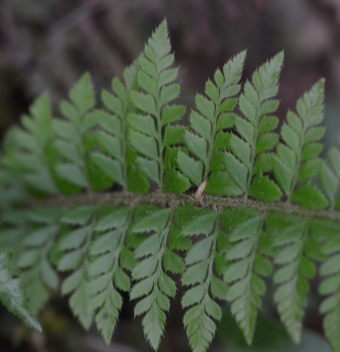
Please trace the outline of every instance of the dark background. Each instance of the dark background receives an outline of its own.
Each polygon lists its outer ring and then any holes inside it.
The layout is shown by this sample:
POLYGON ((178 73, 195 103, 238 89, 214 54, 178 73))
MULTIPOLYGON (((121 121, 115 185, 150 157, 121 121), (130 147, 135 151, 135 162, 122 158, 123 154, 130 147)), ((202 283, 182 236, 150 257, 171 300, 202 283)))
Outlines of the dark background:
MULTIPOLYGON (((50 93, 54 107, 54 115, 59 116, 58 104, 79 77, 86 71, 90 71, 98 96, 101 89, 109 87, 113 75, 121 76, 123 68, 132 62, 144 48, 144 43, 158 24, 166 17, 168 24, 172 46, 176 56, 176 64, 180 66, 179 76, 182 86, 181 101, 191 107, 196 92, 203 92, 205 81, 232 56, 244 49, 248 50, 245 68, 245 77, 249 79, 256 68, 281 50, 285 50, 285 61, 279 93, 281 104, 278 114, 282 122, 288 109, 294 109, 296 100, 321 77, 326 77, 326 115, 325 124, 328 129, 325 139, 326 147, 336 143, 340 125, 340 0, 116 0, 0 0, 0 135, 24 113, 35 98, 45 90, 50 93)), ((0 351, 11 351, 14 341, 20 351, 90 351, 91 344, 97 344, 97 338, 94 331, 87 335, 73 321, 65 300, 52 299, 52 303, 44 311, 40 317, 47 335, 42 336, 25 328, 2 309, 0 316, 0 351)), ((131 352, 131 345, 141 352, 150 350, 143 338, 140 321, 133 321, 133 306, 126 303, 114 339, 118 343, 108 347, 101 345, 96 351, 131 352)), ((159 351, 187 351, 187 341, 183 331, 181 319, 183 315, 177 298, 167 324, 167 333, 159 351)), ((231 329, 232 323, 225 317, 216 342, 210 351, 245 351, 228 346, 225 337, 226 331, 231 329)), ((311 303, 306 318, 306 326, 322 334, 321 318, 317 314, 317 308, 312 296, 311 303)), ((277 346, 255 351, 280 351, 277 346)), ((276 321, 275 311, 268 314, 276 321)), ((272 334, 278 340, 279 333, 275 330, 272 334)), ((286 345, 286 350, 293 351, 294 347, 286 345)))

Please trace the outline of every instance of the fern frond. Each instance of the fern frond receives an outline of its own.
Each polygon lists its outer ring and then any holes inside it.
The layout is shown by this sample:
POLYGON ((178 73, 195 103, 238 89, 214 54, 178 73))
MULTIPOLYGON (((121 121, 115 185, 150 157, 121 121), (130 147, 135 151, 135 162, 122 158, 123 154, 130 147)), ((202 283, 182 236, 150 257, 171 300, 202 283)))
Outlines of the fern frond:
POLYGON ((132 229, 132 233, 152 233, 141 243, 136 248, 135 255, 139 262, 134 268, 132 272, 132 276, 133 280, 138 281, 132 288, 130 294, 131 299, 143 298, 137 304, 135 308, 135 316, 145 314, 142 322, 145 336, 153 348, 157 350, 164 330, 165 320, 165 312, 168 312, 170 308, 170 297, 174 297, 176 292, 176 286, 174 281, 168 276, 164 270, 163 256, 167 248, 167 244, 172 218, 171 209, 164 209, 151 208, 138 210, 144 214, 139 217, 132 229))
POLYGON ((70 306, 74 314, 86 330, 88 330, 93 320, 94 310, 91 304, 91 298, 88 290, 89 280, 88 272, 90 263, 89 254, 90 245, 93 234, 94 221, 93 218, 95 207, 76 207, 68 211, 61 217, 61 222, 70 225, 77 225, 81 227, 74 229, 69 228, 65 230, 66 233, 60 238, 58 247, 62 255, 58 263, 58 270, 62 272, 72 272, 65 280, 62 285, 61 289, 62 295, 71 294, 69 301, 70 306))
POLYGON ((339 238, 340 228, 339 223, 334 223, 323 221, 314 220, 312 223, 312 230, 316 239, 322 243, 322 251, 320 258, 323 262, 320 268, 320 275, 324 278, 319 287, 320 294, 326 296, 319 308, 320 313, 325 315, 323 322, 324 331, 334 351, 335 352, 340 351, 340 338, 339 334, 340 318, 340 242, 339 238))
POLYGON ((321 186, 330 203, 330 207, 339 209, 339 192, 340 170, 340 154, 339 150, 333 147, 328 153, 328 163, 322 160, 322 164, 318 174, 321 186))
POLYGON ((181 234, 184 236, 193 236, 204 235, 204 237, 193 244, 186 256, 185 261, 186 267, 182 279, 182 284, 186 286, 194 286, 187 290, 182 299, 182 306, 187 309, 183 320, 191 346, 194 352, 205 351, 207 350, 214 336, 216 329, 215 321, 219 321, 222 317, 222 313, 221 309, 211 296, 224 299, 227 291, 226 285, 218 278, 214 268, 215 256, 217 249, 217 243, 219 232, 219 217, 217 213, 209 210, 205 210, 182 207, 177 210, 177 220, 181 225, 181 234))
POLYGON ((320 80, 306 93, 298 100, 296 108, 298 113, 288 112, 287 117, 287 123, 284 123, 281 129, 281 136, 286 145, 280 143, 277 147, 277 154, 273 160, 273 170, 278 183, 290 201, 303 206, 323 209, 329 204, 321 192, 310 182, 313 177, 317 175, 322 162, 318 157, 322 150, 322 145, 318 142, 324 134, 325 128, 317 126, 323 119, 324 80, 320 80))
POLYGON ((10 309, 36 327, 26 308, 36 313, 59 286, 59 279, 54 268, 66 273, 61 289, 63 295, 70 294, 69 304, 73 313, 87 330, 93 321, 108 344, 111 339, 122 304, 122 292, 129 292, 131 300, 136 299, 135 316, 143 315, 142 322, 146 338, 154 349, 158 348, 176 285, 171 274, 182 275, 184 323, 191 346, 195 352, 208 350, 222 313, 216 300, 229 301, 232 313, 249 344, 252 340, 258 312, 266 288, 264 277, 273 277, 275 288, 274 298, 281 320, 294 341, 299 342, 310 280, 316 276, 316 262, 320 262, 320 273, 323 278, 319 293, 326 296, 319 310, 324 314, 325 332, 335 351, 340 351, 340 263, 339 218, 340 152, 332 147, 325 162, 320 157, 324 128, 319 126, 323 118, 323 79, 297 101, 296 113, 289 112, 281 130, 281 143, 275 130, 278 124, 276 116, 278 84, 283 56, 282 52, 261 66, 245 84, 241 95, 240 82, 245 54, 241 53, 230 60, 206 83, 204 95, 197 94, 194 108, 190 114, 190 128, 181 123, 186 107, 172 104, 181 92, 177 83, 178 69, 172 67, 174 56, 171 51, 166 22, 162 22, 148 41, 140 58, 124 72, 124 80, 113 78, 111 92, 102 92, 103 109, 97 108, 90 76, 86 73, 69 92, 69 100, 61 103, 62 120, 53 118, 48 97, 44 94, 33 105, 29 115, 22 118, 20 127, 13 128, 5 138, 4 151, 0 158, 0 251, 12 251, 17 266, 23 269, 24 289, 31 300, 28 307, 19 291, 20 285, 6 255, 0 255, 0 297, 10 309), (94 193, 109 188, 114 184, 123 189, 106 193, 94 193), (186 191, 192 186, 198 187, 196 196, 186 191), (159 187, 158 192, 149 192, 150 185, 159 187), (287 199, 286 203, 278 202, 283 194, 287 199), (204 190, 207 194, 204 203, 201 196, 204 190))
POLYGON ((276 214, 272 214, 267 217, 266 222, 267 230, 273 237, 273 247, 278 249, 273 262, 279 266, 274 275, 274 282, 278 287, 275 292, 274 297, 282 321, 291 337, 296 343, 300 342, 301 336, 303 314, 307 301, 307 295, 309 291, 309 284, 307 280, 313 279, 316 274, 316 267, 312 260, 317 259, 315 255, 319 246, 310 236, 310 226, 309 222, 296 217, 286 216, 281 216, 276 214))
MULTIPOLYGON (((235 114, 233 113, 238 101, 237 96, 241 88, 239 82, 242 74, 245 56, 246 52, 241 52, 225 64, 222 71, 218 69, 215 73, 214 78, 214 82, 208 80, 205 87, 205 95, 197 94, 195 99, 197 111, 193 110, 190 115, 190 120, 191 130, 185 130, 184 139, 188 149, 199 161, 193 161, 187 154, 182 151, 178 154, 178 164, 179 168, 182 172, 194 185, 199 186, 203 180, 208 180, 208 175, 212 170, 213 158, 218 159, 218 155, 219 151, 227 149, 229 135, 222 131, 230 129, 234 126, 235 114)), ((226 183, 223 188, 224 189, 231 187, 226 173, 218 169, 216 171, 221 171, 216 175, 214 172, 209 179, 207 188, 207 192, 214 194, 221 195, 226 193, 221 193, 221 183, 226 183)))
POLYGON ((135 88, 136 84, 138 68, 138 60, 124 70, 124 81, 122 82, 119 78, 115 77, 112 81, 112 93, 103 89, 102 96, 103 105, 108 109, 110 113, 105 112, 99 109, 94 111, 95 118, 99 121, 100 129, 96 134, 100 148, 101 146, 101 151, 93 151, 90 156, 98 166, 103 173, 114 182, 120 184, 124 190, 130 189, 129 184, 132 184, 132 191, 148 191, 148 184, 145 178, 132 166, 132 162, 136 157, 131 149, 129 150, 127 141, 128 113, 132 111, 132 105, 130 97, 131 90, 135 88))
POLYGON ((52 195, 59 192, 53 179, 52 170, 52 163, 50 159, 50 153, 49 146, 54 137, 54 132, 52 128, 52 110, 50 100, 48 94, 43 94, 34 102, 30 109, 30 116, 26 115, 22 116, 21 121, 23 128, 18 127, 13 129, 11 138, 14 143, 8 156, 3 162, 11 168, 19 171, 20 176, 29 189, 36 193, 52 195))
POLYGON ((129 114, 129 139, 132 146, 139 154, 137 161, 138 168, 148 179, 156 183, 161 188, 172 192, 181 193, 188 189, 190 184, 181 174, 176 171, 173 165, 177 164, 176 159, 169 153, 167 165, 164 161, 165 149, 182 141, 184 127, 171 125, 182 118, 186 110, 185 106, 169 105, 180 95, 180 85, 175 83, 178 73, 178 69, 170 68, 174 61, 174 55, 170 53, 171 49, 166 22, 164 20, 152 35, 145 47, 144 53, 140 58, 139 62, 138 83, 143 91, 131 91, 131 98, 136 107, 141 111, 129 114))
POLYGON ((53 125, 57 138, 53 144, 57 152, 57 164, 55 167, 57 177, 63 180, 58 182, 59 187, 62 193, 74 193, 79 191, 83 188, 91 188, 98 191, 108 188, 111 184, 111 179, 101 172, 98 178, 99 171, 97 166, 89 156, 89 151, 97 145, 96 135, 93 133, 93 129, 99 124, 97 117, 93 112, 95 105, 95 97, 90 76, 89 74, 84 74, 70 91, 69 96, 72 103, 63 100, 60 105, 60 109, 66 120, 58 119, 53 119, 53 125))
POLYGON ((0 256, 0 299, 3 304, 7 307, 9 311, 13 313, 32 327, 40 331, 41 331, 41 327, 35 318, 31 314, 28 309, 27 305, 27 301, 23 292, 21 281, 17 278, 14 277, 18 276, 18 271, 14 269, 11 260, 11 256, 7 253, 2 253, 0 256))
POLYGON ((22 241, 21 246, 16 264, 19 268, 23 270, 22 278, 26 294, 29 300, 29 309, 35 316, 49 299, 50 294, 49 290, 57 290, 59 283, 59 278, 55 270, 51 264, 50 257, 51 249, 59 232, 58 216, 60 215, 60 211, 53 209, 45 208, 47 209, 37 209, 27 215, 27 220, 29 220, 34 227, 25 237, 22 241))
MULTIPOLYGON (((128 207, 109 208, 104 211, 94 226, 94 230, 98 233, 96 237, 90 245, 90 251, 91 261, 88 271, 89 280, 88 278, 87 292, 90 297, 90 303, 91 307, 94 311, 98 309, 95 315, 95 322, 97 327, 107 344, 109 344, 114 330, 123 301, 121 295, 117 290, 130 291, 130 279, 123 269, 131 269, 130 264, 126 265, 126 259, 121 260, 123 256, 127 256, 128 249, 124 245, 127 231, 130 221, 131 213, 128 207)), ((133 253, 129 254, 133 259, 133 253)))
POLYGON ((259 68, 253 75, 252 82, 246 81, 244 88, 244 92, 240 95, 239 106, 241 111, 246 119, 236 116, 235 121, 236 130, 240 137, 235 134, 230 135, 229 145, 230 152, 226 152, 224 159, 225 166, 231 178, 235 185, 233 195, 238 195, 245 194, 257 199, 269 201, 278 201, 281 197, 281 192, 275 183, 262 173, 270 171, 270 155, 264 154, 272 150, 277 143, 279 138, 277 134, 272 132, 275 128, 278 122, 276 117, 270 116, 277 110, 278 104, 278 100, 271 98, 275 97, 278 91, 278 82, 283 60, 283 53, 280 53, 259 68))
POLYGON ((268 239, 263 231, 263 216, 256 211, 231 209, 225 211, 222 216, 223 224, 229 236, 229 245, 226 249, 225 255, 229 263, 228 268, 224 274, 224 280, 229 286, 226 298, 231 304, 231 312, 234 316, 243 333, 248 344, 252 342, 257 316, 257 311, 261 303, 261 298, 265 292, 265 283, 259 276, 269 276, 272 271, 272 267, 271 263, 264 255, 268 246, 266 242, 268 239))

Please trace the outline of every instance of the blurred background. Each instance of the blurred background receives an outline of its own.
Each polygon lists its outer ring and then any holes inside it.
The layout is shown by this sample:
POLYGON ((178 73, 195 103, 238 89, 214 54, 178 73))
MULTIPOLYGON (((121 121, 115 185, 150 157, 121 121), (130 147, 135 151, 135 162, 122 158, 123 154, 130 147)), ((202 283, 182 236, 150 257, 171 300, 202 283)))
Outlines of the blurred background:
MULTIPOLYGON (((32 101, 44 91, 48 91, 52 99, 55 116, 59 115, 58 104, 79 77, 86 71, 90 71, 98 96, 101 88, 108 88, 114 75, 121 76, 124 67, 131 63, 144 48, 144 43, 158 24, 166 17, 168 23, 171 41, 177 64, 180 68, 180 79, 182 86, 181 102, 192 107, 196 92, 203 92, 205 81, 232 56, 244 49, 248 50, 245 68, 245 78, 249 78, 256 68, 281 50, 285 51, 285 61, 279 93, 281 103, 278 114, 282 122, 288 109, 294 109, 296 100, 321 77, 326 77, 326 147, 336 144, 340 126, 340 0, 83 0, 0 0, 0 135, 24 113, 32 101)), ((93 331, 86 335, 73 319, 68 309, 66 300, 52 298, 50 306, 40 315, 46 334, 42 336, 27 329, 0 307, 0 351, 108 351, 127 352, 151 350, 144 340, 140 320, 133 320, 133 308, 127 299, 111 346, 106 346, 93 331)), ((311 351, 325 352, 329 350, 322 337, 322 324, 317 312, 317 294, 314 288, 305 321, 306 329, 301 347, 292 346, 280 326, 274 310, 266 312, 266 317, 261 316, 254 347, 246 349, 238 332, 230 336, 226 333, 236 328, 227 313, 220 325, 216 340, 210 351, 311 351)), ((182 314, 178 297, 167 322, 167 331, 159 351, 189 351, 186 337, 182 327, 182 314)))

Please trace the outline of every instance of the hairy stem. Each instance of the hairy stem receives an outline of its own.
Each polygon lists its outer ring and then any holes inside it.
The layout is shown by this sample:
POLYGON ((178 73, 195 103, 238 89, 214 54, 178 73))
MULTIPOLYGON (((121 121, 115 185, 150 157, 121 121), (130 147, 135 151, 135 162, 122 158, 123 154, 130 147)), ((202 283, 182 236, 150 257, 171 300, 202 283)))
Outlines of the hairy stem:
MULTIPOLYGON (((146 194, 138 194, 130 192, 95 193, 89 192, 77 195, 52 197, 41 201, 33 201, 26 203, 27 207, 32 208, 38 208, 48 206, 59 207, 63 209, 68 209, 75 206, 84 205, 106 205, 104 204, 118 205, 122 204, 130 206, 141 204, 152 204, 164 207, 176 207, 182 205, 191 205, 203 207, 194 194, 175 194, 159 192, 154 192, 146 194)), ((332 209, 320 210, 311 210, 297 205, 280 202, 266 202, 249 199, 244 199, 244 197, 224 197, 205 195, 204 200, 204 206, 208 208, 217 208, 255 209, 264 214, 274 213, 299 216, 306 219, 313 219, 328 220, 340 222, 340 212, 332 209)))

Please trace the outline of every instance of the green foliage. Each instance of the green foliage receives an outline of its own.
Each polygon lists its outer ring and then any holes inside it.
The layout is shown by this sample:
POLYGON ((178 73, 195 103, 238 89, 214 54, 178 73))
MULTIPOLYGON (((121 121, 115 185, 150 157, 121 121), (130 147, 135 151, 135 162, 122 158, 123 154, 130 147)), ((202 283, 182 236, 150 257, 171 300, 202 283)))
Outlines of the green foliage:
POLYGON ((139 60, 138 84, 140 89, 131 91, 131 99, 138 111, 129 115, 128 120, 130 129, 129 140, 132 146, 138 154, 136 162, 138 168, 148 179, 156 183, 160 189, 170 190, 177 193, 181 193, 189 187, 189 183, 172 167, 177 163, 171 152, 165 165, 163 158, 165 150, 182 141, 183 127, 171 125, 182 118, 186 110, 184 106, 170 105, 180 94, 180 86, 175 81, 178 74, 178 69, 170 68, 174 61, 174 55, 170 53, 171 47, 165 20, 156 30, 151 37, 145 47, 144 53, 139 60))
POLYGON ((32 190, 49 194, 57 194, 57 188, 52 176, 52 164, 51 159, 52 149, 51 144, 54 134, 52 127, 52 113, 50 101, 47 94, 43 94, 36 100, 30 109, 30 116, 24 115, 21 119, 22 127, 13 128, 10 143, 12 144, 8 148, 8 155, 1 162, 15 169, 18 177, 22 179, 25 185, 32 190), (15 148, 15 153, 10 152, 15 148))
POLYGON ((228 239, 229 243, 225 256, 229 263, 227 269, 224 273, 224 280, 229 286, 226 298, 231 304, 231 311, 243 332, 247 342, 250 344, 253 337, 258 309, 260 305, 260 298, 265 294, 265 283, 259 276, 270 276, 272 272, 272 264, 265 256, 268 252, 270 245, 268 242, 268 237, 263 231, 263 218, 260 213, 242 210, 228 209, 223 213, 223 224, 229 235, 228 239))
POLYGON ((309 226, 308 222, 299 218, 272 214, 267 217, 267 230, 274 238, 273 246, 276 251, 274 261, 279 267, 274 276, 274 283, 278 286, 275 292, 274 297, 282 321, 291 337, 296 343, 300 342, 303 315, 307 300, 307 294, 309 290, 309 284, 307 280, 313 278, 316 273, 316 267, 312 260, 317 258, 307 249, 315 247, 313 241, 309 235, 309 226))
MULTIPOLYGON (((237 104, 237 96, 241 88, 239 83, 242 73, 245 56, 245 52, 241 52, 223 66, 223 71, 217 70, 214 76, 214 82, 208 80, 205 87, 206 97, 198 93, 195 100, 197 111, 192 111, 190 115, 190 120, 191 130, 186 130, 184 136, 184 140, 188 149, 199 161, 194 161, 181 151, 177 159, 179 168, 183 173, 194 185, 199 186, 203 180, 206 180, 211 170, 216 171, 221 178, 228 179, 227 173, 222 170, 213 170, 212 166, 214 162, 215 154, 222 154, 222 151, 226 149, 226 143, 228 143, 229 137, 223 130, 233 128, 236 116, 233 112, 237 104)), ((221 194, 219 186, 216 182, 216 176, 214 171, 209 179, 208 188, 212 194, 221 194)))
POLYGON ((324 80, 320 80, 297 101, 296 112, 289 112, 281 128, 281 134, 277 133, 278 118, 274 115, 278 107, 277 93, 283 57, 281 52, 261 66, 242 87, 240 83, 245 59, 245 51, 233 57, 207 81, 204 95, 196 94, 195 107, 189 114, 189 125, 182 122, 187 108, 172 103, 179 97, 178 69, 172 67, 174 61, 165 20, 153 33, 140 57, 124 72, 122 80, 114 77, 111 90, 101 93, 102 108, 97 106, 89 73, 83 75, 69 93, 69 101, 62 101, 60 108, 63 118, 53 118, 48 95, 39 97, 30 110, 30 115, 22 118, 20 127, 14 127, 5 138, 4 149, 0 159, 0 251, 13 251, 15 265, 22 270, 22 286, 5 253, 0 256, 0 296, 7 307, 34 327, 39 327, 28 311, 36 316, 51 295, 60 288, 63 295, 68 295, 70 308, 86 330, 94 323, 107 343, 111 340, 123 302, 124 291, 135 301, 135 316, 141 316, 145 337, 155 350, 159 347, 171 301, 181 284, 184 324, 192 351, 206 351, 216 332, 216 325, 222 318, 221 305, 226 302, 247 343, 252 343, 259 310, 267 298, 266 287, 272 278, 274 286, 274 300, 280 319, 294 342, 300 342, 302 322, 307 304, 310 281, 321 275, 320 294, 325 297, 319 311, 324 315, 325 333, 335 352, 340 350, 340 262, 339 219, 340 151, 333 146, 326 161, 321 159, 323 129, 320 125, 323 118, 324 80), (26 305, 21 287, 30 300, 26 305))
POLYGON ((303 97, 298 100, 296 108, 298 115, 292 112, 288 112, 287 117, 287 123, 284 123, 281 129, 281 136, 285 144, 279 144, 277 150, 277 154, 274 158, 273 163, 273 168, 277 181, 289 200, 297 204, 307 207, 320 209, 324 208, 329 204, 323 195, 315 186, 310 183, 311 178, 316 176, 321 165, 321 161, 318 157, 322 150, 323 145, 318 142, 322 137, 324 133, 324 128, 317 126, 323 120, 323 100, 324 80, 319 80, 303 97))
MULTIPOLYGON (((236 181, 239 188, 238 194, 244 194, 249 195, 256 199, 271 201, 275 201, 281 199, 281 192, 275 183, 262 173, 271 171, 267 164, 268 159, 264 153, 267 153, 275 147, 279 138, 277 134, 272 132, 275 128, 277 124, 277 118, 270 115, 276 112, 279 103, 278 100, 272 99, 278 93, 278 82, 283 60, 283 53, 280 53, 262 66, 253 74, 252 82, 246 82, 244 86, 244 92, 240 95, 239 106, 241 111, 247 120, 237 117, 235 122, 236 130, 242 138, 240 138, 234 134, 230 136, 230 149, 232 153, 229 152, 225 158, 226 164, 231 163, 232 165, 236 163, 242 165, 238 173, 240 176, 237 182, 235 175, 231 176, 234 182, 236 181)), ((229 175, 233 174, 229 171, 229 175)))
POLYGON ((2 253, 0 256, 0 300, 8 309, 10 311, 16 315, 32 327, 40 331, 41 331, 41 327, 35 318, 31 314, 28 310, 27 305, 27 300, 24 294, 22 289, 22 285, 20 279, 16 278, 19 273, 13 266, 11 262, 11 256, 7 253, 2 253))
POLYGON ((21 246, 16 264, 20 269, 24 270, 22 277, 25 291, 30 298, 39 295, 39 300, 29 300, 29 309, 35 316, 49 299, 49 291, 53 290, 57 290, 59 283, 59 278, 55 270, 51 264, 50 256, 50 252, 53 245, 59 232, 59 227, 57 220, 61 212, 53 208, 51 209, 39 209, 27 214, 27 220, 31 229, 20 244, 21 246))
POLYGON ((143 298, 136 304, 135 311, 135 316, 145 314, 142 321, 146 338, 154 349, 158 348, 161 336, 164 330, 165 320, 165 312, 169 311, 170 307, 169 297, 174 297, 176 292, 176 286, 174 281, 165 272, 165 266, 170 271, 175 271, 165 264, 165 252, 171 255, 170 250, 167 245, 171 224, 171 209, 161 209, 141 209, 138 217, 131 231, 138 234, 150 234, 138 246, 135 242, 132 246, 136 247, 135 256, 139 262, 134 268, 132 272, 133 281, 137 281, 132 288, 130 294, 131 299, 143 298))
POLYGON ((119 291, 130 291, 130 278, 124 270, 131 270, 133 261, 133 254, 124 244, 130 219, 130 209, 126 207, 111 208, 107 209, 103 209, 94 227, 95 237, 91 242, 90 256, 91 260, 88 271, 89 278, 87 288, 87 293, 90 297, 90 306, 95 312, 95 324, 108 345, 110 342, 123 301, 119 291))
POLYGON ((340 339, 337 327, 339 326, 340 320, 340 265, 339 267, 340 249, 339 232, 340 228, 338 223, 331 223, 323 221, 314 221, 312 228, 313 230, 314 236, 323 242, 323 246, 324 260, 320 269, 320 273, 324 278, 319 288, 320 294, 327 296, 322 303, 320 307, 320 312, 325 315, 323 324, 326 335, 334 351, 338 351, 340 348, 340 339))
POLYGON ((190 342, 193 351, 205 351, 208 347, 214 336, 216 329, 215 320, 219 321, 222 316, 222 311, 218 304, 211 297, 224 299, 227 291, 227 287, 214 271, 215 255, 217 259, 219 255, 217 251, 217 242, 219 234, 219 218, 217 213, 212 211, 194 208, 179 208, 177 216, 181 231, 182 236, 196 236, 201 234, 205 236, 194 243, 186 255, 185 262, 186 266, 182 278, 182 284, 186 286, 194 286, 186 291, 182 299, 182 304, 183 308, 189 308, 184 315, 184 322, 190 342), (190 213, 190 221, 186 220, 190 213))

